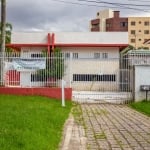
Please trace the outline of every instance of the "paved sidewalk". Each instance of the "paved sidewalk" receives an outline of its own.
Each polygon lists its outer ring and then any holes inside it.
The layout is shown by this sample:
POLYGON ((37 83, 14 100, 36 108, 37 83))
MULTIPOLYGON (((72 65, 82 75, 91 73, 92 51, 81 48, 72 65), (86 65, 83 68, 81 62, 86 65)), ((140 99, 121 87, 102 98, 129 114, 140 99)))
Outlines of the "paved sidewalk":
MULTIPOLYGON (((81 109, 82 107, 84 125, 86 137, 82 143, 81 140, 84 136, 83 127, 82 130, 82 134, 80 134, 81 132, 80 127, 73 123, 73 119, 72 122, 71 135, 66 134, 66 137, 69 137, 68 141, 66 140, 68 144, 67 143, 65 148, 61 150, 85 150, 83 149, 92 150, 150 150, 150 117, 148 117, 124 105, 102 104, 81 104, 81 109), (71 142, 72 147, 69 147, 71 142), (73 135, 76 134, 76 136, 73 135)), ((65 128, 69 130, 67 126, 65 128)))

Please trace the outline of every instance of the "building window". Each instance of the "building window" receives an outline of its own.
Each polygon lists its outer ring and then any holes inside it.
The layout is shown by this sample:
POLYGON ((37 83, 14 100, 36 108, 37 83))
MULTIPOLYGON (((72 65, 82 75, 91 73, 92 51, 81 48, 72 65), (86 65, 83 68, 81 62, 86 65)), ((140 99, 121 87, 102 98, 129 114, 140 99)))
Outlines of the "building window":
POLYGON ((135 39, 131 39, 131 43, 135 43, 135 39))
POLYGON ((38 58, 43 57, 43 54, 39 53, 33 53, 32 55, 31 53, 31 58, 38 58))
POLYGON ((70 53, 65 53, 65 58, 70 58, 70 53))
POLYGON ((116 80, 116 75, 114 74, 105 74, 101 75, 95 74, 73 74, 73 81, 108 81, 115 82, 116 80))
POLYGON ((107 59, 108 57, 108 53, 102 53, 102 57, 103 59, 107 59))
POLYGON ((108 23, 107 22, 106 27, 110 28, 108 27, 111 27, 111 25, 112 24, 108 23))
POLYGON ((73 53, 73 57, 74 59, 78 59, 78 53, 73 53))
POLYGON ((120 26, 123 27, 127 27, 128 25, 128 23, 126 22, 120 22, 120 26))
POLYGON ((100 57, 100 53, 94 53, 94 59, 99 59, 100 57))
POLYGON ((138 31, 141 32, 141 30, 138 31))
POLYGON ((141 39, 138 40, 141 41, 141 39))
POLYGON ((139 21, 139 24, 141 24, 141 21, 139 21))
POLYGON ((144 30, 144 34, 149 34, 149 30, 144 30))
POLYGON ((131 26, 135 26, 136 22, 135 21, 131 21, 131 26))
POLYGON ((135 30, 131 30, 131 34, 135 34, 135 30))
POLYGON ((145 26, 149 26, 149 21, 145 21, 144 24, 145 26))

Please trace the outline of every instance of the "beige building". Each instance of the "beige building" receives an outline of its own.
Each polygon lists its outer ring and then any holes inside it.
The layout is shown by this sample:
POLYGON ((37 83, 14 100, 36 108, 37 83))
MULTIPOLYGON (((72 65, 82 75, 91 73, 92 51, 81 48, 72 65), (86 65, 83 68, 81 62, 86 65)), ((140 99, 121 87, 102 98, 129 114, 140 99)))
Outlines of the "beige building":
POLYGON ((97 12, 96 17, 96 18, 90 21, 90 30, 93 31, 104 31, 105 33, 106 29, 106 19, 111 18, 114 16, 114 11, 110 9, 108 9, 101 11, 97 12))
POLYGON ((129 44, 135 47, 136 48, 142 47, 146 47, 150 49, 150 45, 148 44, 146 44, 146 40, 147 42, 150 38, 150 17, 129 17, 128 20, 128 28, 129 40, 129 44))
POLYGON ((129 44, 133 46, 137 49, 141 48, 145 48, 150 49, 150 43, 149 45, 147 41, 149 41, 150 39, 150 17, 120 17, 120 12, 118 11, 114 11, 110 9, 106 9, 98 12, 97 11, 96 18, 91 20, 90 23, 90 28, 89 30, 93 32, 128 32, 128 37, 129 35, 128 41, 129 39, 129 44))

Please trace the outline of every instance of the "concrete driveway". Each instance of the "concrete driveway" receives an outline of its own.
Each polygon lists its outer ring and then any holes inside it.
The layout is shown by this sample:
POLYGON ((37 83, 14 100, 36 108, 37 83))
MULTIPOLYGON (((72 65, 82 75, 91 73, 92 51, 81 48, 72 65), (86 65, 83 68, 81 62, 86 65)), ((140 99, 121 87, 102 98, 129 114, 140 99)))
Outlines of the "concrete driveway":
POLYGON ((64 140, 61 149, 64 150, 71 150, 69 149, 76 150, 131 150, 150 150, 150 117, 148 117, 124 105, 102 104, 81 104, 83 121, 83 126, 76 124, 73 118, 74 117, 70 117, 65 127, 64 140))

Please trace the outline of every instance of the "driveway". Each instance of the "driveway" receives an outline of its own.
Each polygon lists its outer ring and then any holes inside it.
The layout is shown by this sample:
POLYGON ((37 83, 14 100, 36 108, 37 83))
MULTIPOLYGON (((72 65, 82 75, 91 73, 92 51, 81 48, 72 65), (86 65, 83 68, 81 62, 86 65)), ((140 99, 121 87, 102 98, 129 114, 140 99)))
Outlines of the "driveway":
POLYGON ((150 117, 148 117, 130 108, 125 105, 101 104, 81 104, 82 113, 83 121, 83 126, 80 125, 76 123, 73 119, 73 117, 69 118, 70 120, 70 125, 68 121, 68 124, 66 126, 66 131, 64 135, 64 141, 63 145, 61 149, 64 150, 71 150, 69 149, 76 150, 131 150, 150 150, 150 117))

